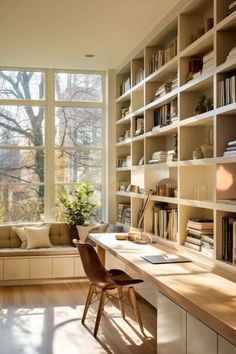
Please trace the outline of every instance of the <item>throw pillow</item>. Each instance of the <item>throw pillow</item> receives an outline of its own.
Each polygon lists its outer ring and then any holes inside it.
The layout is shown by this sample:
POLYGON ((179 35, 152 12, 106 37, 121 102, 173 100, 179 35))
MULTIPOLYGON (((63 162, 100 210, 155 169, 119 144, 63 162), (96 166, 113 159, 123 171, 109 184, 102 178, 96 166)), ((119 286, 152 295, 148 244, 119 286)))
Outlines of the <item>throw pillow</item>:
POLYGON ((21 244, 20 248, 25 249, 27 245, 27 241, 25 233, 24 227, 12 227, 12 230, 16 232, 17 235, 20 239, 22 243, 21 244))
POLYGON ((95 226, 93 225, 89 226, 77 225, 76 226, 79 236, 79 240, 81 243, 85 243, 87 241, 87 237, 91 230, 93 230, 95 226))
POLYGON ((91 233, 105 233, 107 230, 109 224, 107 223, 100 223, 102 224, 94 225, 94 226, 92 230, 91 229, 91 233))
POLYGON ((49 234, 50 226, 44 226, 40 228, 30 227, 26 227, 24 228, 26 236, 27 242, 27 249, 40 248, 47 248, 52 247, 51 240, 50 242, 49 234))

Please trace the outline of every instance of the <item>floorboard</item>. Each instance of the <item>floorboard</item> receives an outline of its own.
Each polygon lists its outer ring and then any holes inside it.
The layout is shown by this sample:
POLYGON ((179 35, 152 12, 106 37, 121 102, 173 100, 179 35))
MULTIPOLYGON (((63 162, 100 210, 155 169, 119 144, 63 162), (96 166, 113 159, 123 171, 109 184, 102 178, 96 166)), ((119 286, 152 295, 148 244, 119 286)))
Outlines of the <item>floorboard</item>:
POLYGON ((142 335, 131 308, 125 306, 127 316, 125 322, 122 318, 117 300, 107 301, 96 340, 92 335, 95 321, 97 302, 90 307, 84 327, 81 323, 82 314, 88 289, 88 283, 65 283, 62 284, 15 286, 0 287, 0 354, 99 354, 111 353, 116 354, 156 354, 156 310, 139 296, 138 299, 146 336, 142 335))

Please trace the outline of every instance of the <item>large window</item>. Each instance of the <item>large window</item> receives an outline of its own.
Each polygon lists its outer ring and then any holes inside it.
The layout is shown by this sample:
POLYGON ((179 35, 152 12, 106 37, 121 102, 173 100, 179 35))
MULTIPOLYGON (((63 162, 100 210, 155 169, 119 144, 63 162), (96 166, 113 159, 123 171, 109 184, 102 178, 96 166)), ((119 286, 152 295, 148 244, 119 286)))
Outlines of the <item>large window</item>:
MULTIPOLYGON (((102 178, 103 174, 102 159, 103 152, 102 141, 104 102, 103 88, 104 82, 102 73, 62 72, 51 70, 39 71, 13 70, 1 70, 0 75, 0 222, 52 220, 60 220, 62 210, 58 199, 61 193, 65 193, 74 188, 78 181, 90 180, 94 188, 97 200, 100 206, 102 201, 102 178)), ((97 207, 97 214, 101 215, 101 207, 97 207)))

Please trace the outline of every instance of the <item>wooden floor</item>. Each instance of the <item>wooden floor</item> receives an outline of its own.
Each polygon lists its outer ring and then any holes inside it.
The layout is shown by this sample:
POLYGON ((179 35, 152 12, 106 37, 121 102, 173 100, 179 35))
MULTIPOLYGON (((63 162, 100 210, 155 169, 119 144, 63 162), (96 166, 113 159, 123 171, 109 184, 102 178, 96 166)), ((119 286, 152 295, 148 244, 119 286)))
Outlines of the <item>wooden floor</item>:
POLYGON ((90 309, 84 327, 81 323, 81 319, 88 288, 87 283, 67 283, 65 284, 15 286, 7 287, 0 287, 0 354, 103 354, 107 353, 122 354, 156 354, 156 310, 141 298, 138 299, 146 336, 142 335, 133 315, 133 311, 126 305, 127 317, 126 321, 122 320, 118 304, 115 299, 105 305, 105 309, 96 340, 92 334, 95 322, 97 303, 94 303, 90 309))

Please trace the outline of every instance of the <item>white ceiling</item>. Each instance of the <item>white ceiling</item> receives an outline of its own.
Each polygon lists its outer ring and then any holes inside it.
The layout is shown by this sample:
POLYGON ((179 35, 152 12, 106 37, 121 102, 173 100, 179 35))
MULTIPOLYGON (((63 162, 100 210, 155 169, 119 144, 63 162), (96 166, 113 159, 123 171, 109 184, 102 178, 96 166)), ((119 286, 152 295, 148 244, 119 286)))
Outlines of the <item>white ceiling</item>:
POLYGON ((0 66, 6 66, 35 67, 33 68, 101 69, 116 68, 125 58, 150 32, 181 0, 0 0, 0 66), (95 53, 95 58, 84 58, 87 53, 95 53))

